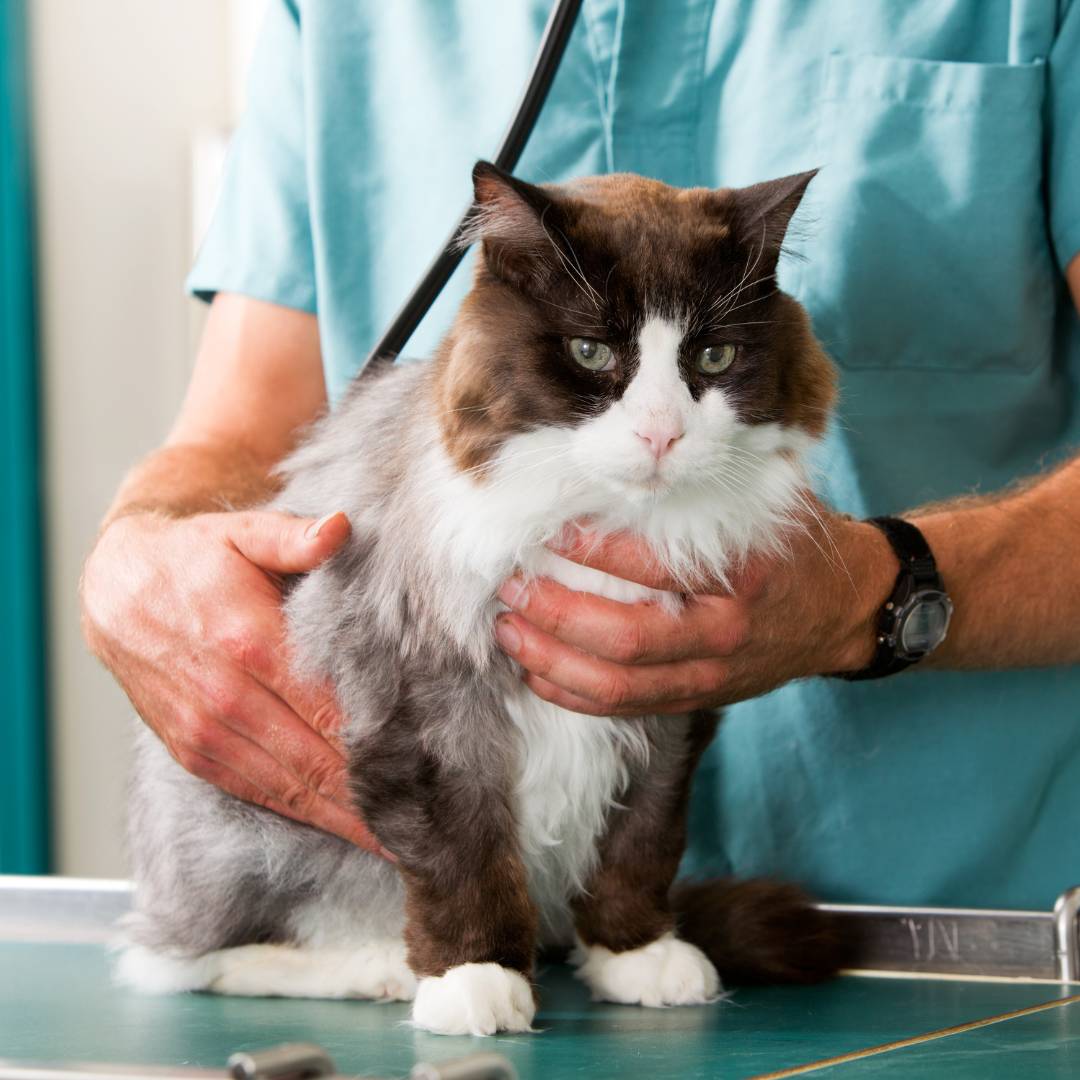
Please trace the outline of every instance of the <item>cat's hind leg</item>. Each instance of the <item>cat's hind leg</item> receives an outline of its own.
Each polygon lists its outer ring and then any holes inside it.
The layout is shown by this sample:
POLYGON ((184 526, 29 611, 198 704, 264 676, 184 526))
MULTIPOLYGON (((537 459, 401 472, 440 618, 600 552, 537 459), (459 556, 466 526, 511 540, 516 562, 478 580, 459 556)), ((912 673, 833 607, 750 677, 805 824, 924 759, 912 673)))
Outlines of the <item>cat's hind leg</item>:
POLYGON ((416 994, 416 979, 406 961, 404 941, 373 942, 349 948, 311 948, 282 945, 250 945, 228 950, 222 955, 222 970, 209 989, 218 993, 248 996, 272 996, 381 999, 410 1001, 416 994))
POLYGON ((122 948, 113 964, 113 977, 118 984, 147 994, 173 994, 207 989, 220 971, 220 951, 191 956, 149 948, 141 945, 129 945, 122 948))
POLYGON ((412 1000, 416 992, 416 979, 406 961, 404 941, 387 939, 346 947, 307 947, 284 944, 250 944, 186 958, 137 946, 126 949, 116 967, 119 982, 153 994, 206 989, 221 994, 262 997, 277 996, 340 999, 412 1000))

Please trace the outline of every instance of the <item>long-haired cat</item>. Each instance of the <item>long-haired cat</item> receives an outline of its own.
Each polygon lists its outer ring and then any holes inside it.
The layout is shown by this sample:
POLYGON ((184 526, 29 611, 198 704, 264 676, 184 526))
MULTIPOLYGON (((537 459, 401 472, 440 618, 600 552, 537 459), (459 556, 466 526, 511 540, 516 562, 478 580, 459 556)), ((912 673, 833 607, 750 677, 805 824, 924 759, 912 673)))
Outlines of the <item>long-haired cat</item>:
POLYGON ((703 572, 721 577, 752 550, 778 546, 800 496, 803 454, 821 434, 835 379, 799 305, 775 286, 780 243, 812 173, 735 190, 679 189, 631 175, 591 178, 560 186, 531 186, 480 162, 471 238, 482 243, 473 286, 433 363, 397 366, 361 381, 283 466, 286 484, 274 507, 313 517, 345 508, 352 538, 326 565, 292 584, 286 610, 300 673, 332 680, 344 714, 356 807, 396 864, 228 796, 184 772, 149 731, 140 734, 129 831, 138 894, 120 977, 150 990, 206 989, 231 994, 413 999, 414 1024, 437 1033, 528 1031, 536 1008, 530 977, 538 944, 573 942, 580 975, 600 999, 659 1007, 715 1000, 724 979, 809 981, 833 972, 839 956, 830 923, 794 887, 767 882, 672 884, 683 850, 691 775, 718 722, 714 713, 602 720, 565 711, 531 695, 493 639, 496 589, 516 570, 615 599, 679 605, 679 600, 562 560, 546 547, 568 524, 586 519, 593 531, 632 530, 683 581, 703 572))

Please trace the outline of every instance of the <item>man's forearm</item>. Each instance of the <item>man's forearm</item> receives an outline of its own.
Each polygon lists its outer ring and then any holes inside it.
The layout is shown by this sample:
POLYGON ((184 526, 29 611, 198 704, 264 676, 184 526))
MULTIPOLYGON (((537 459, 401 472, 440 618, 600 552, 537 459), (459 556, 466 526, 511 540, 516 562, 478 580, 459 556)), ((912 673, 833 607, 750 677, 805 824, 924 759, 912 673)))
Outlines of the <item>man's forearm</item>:
POLYGON ((983 498, 963 499, 905 514, 922 529, 930 544, 956 609, 947 639, 925 663, 944 668, 991 668, 1056 665, 1080 662, 1080 458, 1017 490, 983 498))
POLYGON ((104 527, 118 518, 137 513, 151 512, 176 517, 252 506, 273 495, 276 485, 271 475, 272 464, 258 458, 238 445, 223 443, 182 443, 166 445, 135 466, 125 478, 105 518, 104 527))

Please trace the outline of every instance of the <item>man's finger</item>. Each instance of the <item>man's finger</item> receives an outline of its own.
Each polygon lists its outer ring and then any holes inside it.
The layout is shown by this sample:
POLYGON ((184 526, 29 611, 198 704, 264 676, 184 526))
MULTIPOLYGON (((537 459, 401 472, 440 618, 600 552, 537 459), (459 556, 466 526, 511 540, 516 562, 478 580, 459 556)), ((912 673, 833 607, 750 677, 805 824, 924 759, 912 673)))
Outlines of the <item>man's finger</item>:
POLYGON ((733 600, 711 597, 692 599, 676 617, 655 603, 624 603, 567 588, 550 579, 537 579, 527 583, 517 578, 509 580, 498 593, 500 600, 539 629, 594 656, 624 664, 652 663, 724 655, 731 651, 741 638, 744 618, 741 607, 733 600))
MULTIPOLYGON (((539 676, 527 674, 524 680, 526 686, 537 696, 551 703, 573 712, 591 716, 620 716, 624 713, 606 711, 595 703, 579 697, 548 681, 539 676)), ((679 715, 691 712, 704 706, 700 700, 689 700, 665 703, 663 714, 679 715)), ((639 714, 626 713, 627 717, 639 714)))
POLYGON ((245 802, 260 806, 282 816, 333 834, 365 850, 392 860, 394 856, 385 849, 358 818, 324 799, 312 804, 310 813, 301 814, 289 806, 279 801, 233 769, 211 758, 195 753, 190 756, 189 766, 195 775, 245 802))
POLYGON ((539 676, 527 673, 524 679, 525 685, 540 698, 570 711, 588 716, 600 717, 616 715, 610 711, 603 708, 600 704, 578 696, 539 676))
POLYGON ((699 660, 628 666, 599 659, 564 643, 531 625, 515 613, 499 616, 496 625, 496 634, 501 647, 528 671, 558 685, 575 696, 599 705, 605 714, 644 715, 658 708, 666 712, 665 703, 696 698, 707 693, 722 678, 719 660, 699 660))
MULTIPOLYGON (((263 801, 248 799, 264 804, 267 799, 272 800, 276 806, 288 808, 288 817, 321 828, 328 828, 327 822, 334 826, 328 829, 341 836, 343 830, 354 830, 358 819, 344 791, 334 798, 307 784, 263 746, 222 722, 193 736, 192 752, 232 771, 264 796, 263 801)), ((344 764, 339 762, 339 766, 344 776, 344 764)))
POLYGON ((257 566, 272 573, 283 574, 302 573, 314 569, 338 549, 348 536, 350 529, 349 518, 341 510, 319 519, 299 518, 278 512, 254 511, 222 515, 227 537, 242 555, 257 566))
POLYGON ((282 701, 254 680, 250 680, 231 695, 217 698, 221 723, 266 753, 278 765, 282 766, 293 779, 320 796, 345 806, 350 803, 347 781, 347 765, 343 753, 315 730, 282 701))
POLYGON ((327 684, 310 682, 296 676, 291 668, 291 653, 286 637, 284 620, 278 607, 261 610, 239 633, 234 635, 225 651, 231 660, 283 702, 309 726, 325 738, 335 738, 343 727, 343 717, 336 700, 327 684))
POLYGON ((328 688, 321 684, 305 684, 289 676, 279 687, 271 687, 310 728, 329 741, 337 748, 340 744, 338 740, 344 725, 344 717, 336 700, 328 688))
POLYGON ((710 583, 706 575, 689 573, 683 578, 677 578, 658 559, 654 551, 643 539, 626 532, 599 534, 590 531, 586 528, 570 528, 551 546, 556 553, 572 561, 657 590, 672 592, 703 591, 710 583))

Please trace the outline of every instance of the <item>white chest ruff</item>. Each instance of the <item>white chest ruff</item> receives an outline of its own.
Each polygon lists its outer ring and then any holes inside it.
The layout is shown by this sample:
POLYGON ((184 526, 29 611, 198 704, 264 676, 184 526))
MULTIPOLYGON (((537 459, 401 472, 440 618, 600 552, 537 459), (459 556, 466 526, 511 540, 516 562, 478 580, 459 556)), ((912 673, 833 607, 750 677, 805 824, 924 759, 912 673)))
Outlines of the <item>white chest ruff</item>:
MULTIPOLYGON (((520 842, 529 877, 531 895, 539 907, 546 938, 564 940, 569 928, 566 916, 566 900, 583 889, 594 865, 607 814, 626 786, 630 765, 647 759, 648 745, 641 721, 587 716, 544 702, 523 687, 506 698, 507 712, 520 733, 520 764, 516 790, 520 842)), ((662 594, 569 562, 543 550, 527 570, 556 579, 570 587, 625 601, 657 598, 662 594)))
POLYGON ((640 722, 582 716, 543 701, 524 690, 507 698, 507 711, 520 732, 520 765, 516 788, 516 806, 522 855, 529 873, 530 892, 541 913, 546 936, 562 940, 567 899, 584 889, 593 866, 608 810, 626 786, 629 764, 648 753, 640 722))

